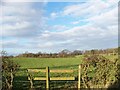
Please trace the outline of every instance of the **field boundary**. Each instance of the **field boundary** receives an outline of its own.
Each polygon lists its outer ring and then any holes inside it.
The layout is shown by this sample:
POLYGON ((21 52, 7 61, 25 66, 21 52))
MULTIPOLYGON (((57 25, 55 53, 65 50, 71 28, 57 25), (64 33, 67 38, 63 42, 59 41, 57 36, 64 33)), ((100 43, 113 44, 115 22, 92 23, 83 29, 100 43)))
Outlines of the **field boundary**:
MULTIPOLYGON (((75 80, 75 77, 74 76, 64 77, 50 77, 50 73, 72 73, 75 71, 73 70, 62 70, 58 69, 54 70, 50 70, 49 66, 48 68, 47 66, 46 69, 27 69, 28 79, 30 82, 30 88, 33 88, 33 81, 36 80, 45 80, 46 82, 46 89, 49 90, 50 86, 50 82, 51 80, 60 81, 64 81, 75 80), (35 72, 40 73, 38 72, 42 72, 46 73, 46 77, 34 77, 29 73, 33 72, 33 73, 35 72)), ((81 65, 79 65, 78 70, 78 90, 80 90, 81 75, 81 65)))

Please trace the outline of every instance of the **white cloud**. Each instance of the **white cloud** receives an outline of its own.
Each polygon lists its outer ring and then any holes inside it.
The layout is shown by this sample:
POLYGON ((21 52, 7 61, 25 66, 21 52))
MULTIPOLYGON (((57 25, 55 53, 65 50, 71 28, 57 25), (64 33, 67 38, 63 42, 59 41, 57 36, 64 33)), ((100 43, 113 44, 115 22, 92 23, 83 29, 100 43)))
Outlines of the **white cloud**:
POLYGON ((99 0, 94 0, 96 1, 91 0, 87 2, 80 4, 82 3, 75 5, 70 5, 64 8, 64 11, 61 13, 64 15, 69 15, 83 17, 87 16, 88 17, 92 17, 92 15, 96 15, 101 13, 107 10, 112 6, 116 5, 118 2, 117 1, 119 0, 110 1, 112 2, 107 1, 107 2, 99 0))
POLYGON ((15 47, 19 48, 23 45, 20 45, 18 40, 5 40, 1 42, 0 41, 0 45, 1 45, 3 49, 10 48, 14 48, 12 47, 17 48, 15 47))
POLYGON ((30 29, 34 29, 30 26, 32 26, 31 23, 27 22, 20 22, 22 23, 18 22, 14 24, 5 24, 2 26, 3 32, 2 30, 1 36, 13 36, 11 37, 22 35, 20 36, 24 37, 24 35, 29 35, 32 33, 28 33, 34 30, 28 30, 30 29))
MULTIPOLYGON (((38 39, 38 43, 43 43, 43 44, 48 41, 50 41, 54 43, 54 45, 57 41, 57 43, 62 42, 68 42, 68 41, 72 44, 74 40, 77 40, 78 38, 79 42, 80 42, 84 40, 85 43, 86 41, 89 42, 88 40, 90 39, 92 40, 96 39, 100 40, 98 39, 103 39, 117 36, 117 30, 115 30, 115 31, 113 34, 113 29, 117 29, 115 28, 117 27, 112 27, 112 29, 105 30, 98 27, 94 27, 91 25, 87 25, 89 26, 83 26, 75 27, 66 31, 60 32, 47 32, 43 33, 40 37, 39 35, 39 38, 36 39, 38 39)), ((81 43, 75 43, 79 45, 81 43)), ((109 28, 111 28, 110 26, 109 28)))
POLYGON ((2 16, 0 16, 2 19, 3 17, 2 22, 0 25, 1 28, 2 26, 2 32, 0 36, 3 36, 8 37, 6 36, 13 37, 26 37, 30 36, 29 37, 34 35, 35 37, 36 33, 41 32, 40 30, 42 30, 42 26, 44 25, 46 17, 45 19, 42 14, 43 14, 44 10, 43 12, 43 6, 41 2, 39 5, 39 10, 36 9, 32 7, 32 3, 3 3, 2 7, 1 5, 2 10, 1 13, 2 11, 2 16))
POLYGON ((113 25, 117 25, 118 21, 117 23, 118 17, 118 8, 117 7, 115 8, 110 10, 99 15, 97 15, 88 19, 88 21, 90 21, 92 23, 97 24, 102 26, 107 25, 105 26, 113 25))
POLYGON ((43 44, 45 45, 39 44, 36 46, 39 48, 51 48, 54 44, 51 42, 47 42, 45 43, 43 44))
POLYGON ((77 24, 81 22, 79 21, 76 21, 72 22, 72 24, 77 24))
POLYGON ((57 17, 57 13, 53 12, 52 12, 50 16, 52 17, 50 18, 56 18, 57 17))
POLYGON ((70 28, 64 25, 53 25, 51 28, 51 25, 48 29, 53 32, 62 32, 70 28))

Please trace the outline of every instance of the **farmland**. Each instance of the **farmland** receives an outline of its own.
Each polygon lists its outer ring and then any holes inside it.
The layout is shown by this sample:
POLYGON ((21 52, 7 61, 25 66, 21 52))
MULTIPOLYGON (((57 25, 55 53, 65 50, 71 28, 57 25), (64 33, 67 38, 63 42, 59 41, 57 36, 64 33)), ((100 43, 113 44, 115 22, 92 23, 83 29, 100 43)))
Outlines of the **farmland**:
POLYGON ((26 69, 27 68, 42 68, 47 66, 52 67, 60 67, 65 66, 63 67, 73 65, 78 65, 82 62, 83 58, 82 54, 81 56, 74 58, 13 58, 13 61, 19 64, 21 67, 22 68, 26 69))
MULTIPOLYGON (((71 57, 69 58, 27 58, 23 57, 25 58, 21 57, 13 58, 12 59, 14 62, 19 64, 20 66, 20 67, 19 71, 17 71, 14 81, 14 86, 20 86, 18 87, 21 88, 28 88, 29 86, 29 81, 27 79, 27 74, 26 70, 29 68, 40 68, 45 69, 46 66, 49 66, 51 70, 52 69, 66 69, 71 70, 69 69, 75 70, 73 71, 75 72, 71 75, 76 77, 77 77, 78 73, 78 65, 83 63, 84 57, 83 55, 80 55, 72 58, 71 57)), ((66 85, 68 87, 75 87, 74 84, 78 82, 76 81, 75 81, 71 83, 67 81, 67 82, 64 82, 60 83, 60 82, 51 84, 52 86, 50 87, 60 88, 65 87, 65 84, 65 83, 69 83, 67 84, 66 85)), ((41 81, 35 81, 34 84, 34 86, 39 88, 42 87, 40 88, 45 88, 45 82, 41 81)), ((102 55, 104 56, 113 62, 115 62, 113 61, 119 57, 116 55, 102 55)), ((51 76, 62 76, 60 77, 67 76, 72 76, 70 75, 72 74, 51 74, 51 76)), ((39 75, 45 76, 45 73, 41 73, 37 75, 41 76, 39 75)), ((94 75, 94 73, 91 74, 94 75)), ((15 88, 17 87, 13 87, 15 88)))
MULTIPOLYGON (((82 55, 81 55, 71 58, 22 58, 24 57, 16 58, 11 59, 16 63, 18 63, 21 67, 20 66, 21 69, 34 68, 46 68, 44 67, 48 66, 52 68, 56 67, 60 68, 64 68, 73 66, 81 64, 84 58, 84 56, 82 55)), ((119 57, 116 55, 102 55, 104 56, 112 61, 115 61, 113 60, 119 57)))

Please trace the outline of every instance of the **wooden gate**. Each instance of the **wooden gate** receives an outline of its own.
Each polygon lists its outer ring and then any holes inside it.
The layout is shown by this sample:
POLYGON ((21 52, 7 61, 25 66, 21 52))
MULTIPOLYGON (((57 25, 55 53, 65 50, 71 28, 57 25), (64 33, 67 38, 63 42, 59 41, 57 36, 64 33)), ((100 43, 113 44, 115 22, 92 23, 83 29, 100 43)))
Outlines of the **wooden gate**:
MULTIPOLYGON (((49 82, 52 80, 57 80, 55 81, 61 80, 59 81, 64 80, 75 80, 75 77, 50 77, 50 73, 72 73, 75 71, 73 70, 50 70, 49 67, 46 67, 46 69, 27 69, 28 75, 28 80, 30 80, 30 82, 31 86, 29 87, 33 88, 33 80, 45 80, 46 82, 46 89, 49 90, 50 86, 49 88, 49 82), (42 72, 46 73, 46 77, 35 77, 31 76, 31 74, 29 73, 34 72, 34 73, 37 72, 42 72)), ((78 72, 78 89, 80 90, 80 85, 81 71, 81 65, 79 65, 78 72)))

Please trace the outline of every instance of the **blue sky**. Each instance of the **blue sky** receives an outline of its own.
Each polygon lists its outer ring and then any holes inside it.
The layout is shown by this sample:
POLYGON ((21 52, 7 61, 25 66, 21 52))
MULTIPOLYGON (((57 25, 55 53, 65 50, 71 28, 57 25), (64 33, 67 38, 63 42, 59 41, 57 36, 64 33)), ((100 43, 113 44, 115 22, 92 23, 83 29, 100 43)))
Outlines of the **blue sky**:
POLYGON ((56 52, 60 51, 64 49, 67 49, 72 51, 78 49, 76 50, 97 49, 101 49, 117 47, 118 45, 118 0, 85 0, 87 1, 80 0, 80 2, 21 2, 6 2, 9 0, 5 0, 7 1, 2 3, 0 9, 2 13, 0 16, 0 21, 1 32, 0 36, 2 37, 1 40, 1 50, 5 50, 6 51, 10 54, 14 54, 23 53, 26 51, 35 53, 40 51, 43 52, 56 52))

